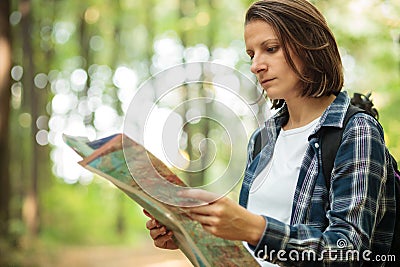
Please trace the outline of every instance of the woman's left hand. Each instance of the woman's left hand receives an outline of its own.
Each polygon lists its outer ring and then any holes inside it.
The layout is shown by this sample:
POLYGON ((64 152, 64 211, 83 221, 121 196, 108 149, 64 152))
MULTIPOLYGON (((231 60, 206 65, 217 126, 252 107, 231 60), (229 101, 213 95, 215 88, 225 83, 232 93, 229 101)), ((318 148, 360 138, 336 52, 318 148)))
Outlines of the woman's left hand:
POLYGON ((207 204, 201 206, 191 207, 187 208, 190 217, 194 220, 198 221, 203 227, 207 231, 214 235, 225 239, 245 241, 252 245, 256 245, 264 232, 266 222, 263 217, 252 213, 227 197, 218 198, 215 194, 199 189, 189 189, 181 192, 180 196, 190 198, 202 200, 207 204))

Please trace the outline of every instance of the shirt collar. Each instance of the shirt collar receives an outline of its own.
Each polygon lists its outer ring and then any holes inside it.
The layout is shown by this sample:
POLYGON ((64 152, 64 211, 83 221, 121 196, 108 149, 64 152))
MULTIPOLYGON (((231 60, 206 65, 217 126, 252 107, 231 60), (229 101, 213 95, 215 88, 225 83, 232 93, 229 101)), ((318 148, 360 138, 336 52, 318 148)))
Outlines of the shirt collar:
POLYGON ((336 98, 321 116, 320 123, 319 127, 333 127, 342 128, 343 126, 344 118, 347 110, 350 103, 350 99, 346 91, 343 92, 340 92, 336 98))
MULTIPOLYGON (((322 115, 313 133, 317 132, 321 127, 335 127, 342 128, 345 114, 348 107, 350 103, 350 99, 346 91, 344 91, 339 93, 335 100, 329 105, 322 115)), ((288 110, 286 104, 270 119, 266 121, 266 127, 270 128, 274 126, 279 130, 288 120, 289 116, 288 110)))

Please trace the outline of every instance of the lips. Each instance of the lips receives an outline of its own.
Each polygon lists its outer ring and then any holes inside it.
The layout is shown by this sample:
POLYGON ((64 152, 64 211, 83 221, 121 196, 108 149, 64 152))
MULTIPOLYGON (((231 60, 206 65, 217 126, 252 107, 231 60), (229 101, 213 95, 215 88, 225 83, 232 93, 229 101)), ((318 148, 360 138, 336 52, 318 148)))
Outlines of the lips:
POLYGON ((261 84, 264 85, 265 85, 276 79, 277 78, 273 78, 269 79, 266 79, 262 80, 261 84))

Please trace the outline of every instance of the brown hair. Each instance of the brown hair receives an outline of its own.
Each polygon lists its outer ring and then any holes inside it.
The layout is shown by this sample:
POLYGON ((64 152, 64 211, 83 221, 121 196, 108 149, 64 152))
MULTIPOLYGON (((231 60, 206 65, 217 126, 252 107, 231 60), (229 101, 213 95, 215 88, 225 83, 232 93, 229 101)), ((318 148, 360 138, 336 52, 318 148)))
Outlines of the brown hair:
MULTIPOLYGON (((304 90, 301 96, 319 97, 333 94, 337 95, 341 90, 343 86, 343 68, 337 44, 333 34, 329 28, 325 19, 315 6, 306 0, 262 0, 252 4, 246 13, 245 24, 255 20, 261 20, 266 22, 272 26, 282 46, 286 60, 296 74, 304 85, 304 90), (302 70, 298 70, 290 56, 290 51, 298 57, 302 62, 304 66, 302 70)), ((273 108, 278 108, 282 106, 284 102, 283 100, 273 100, 273 108)))

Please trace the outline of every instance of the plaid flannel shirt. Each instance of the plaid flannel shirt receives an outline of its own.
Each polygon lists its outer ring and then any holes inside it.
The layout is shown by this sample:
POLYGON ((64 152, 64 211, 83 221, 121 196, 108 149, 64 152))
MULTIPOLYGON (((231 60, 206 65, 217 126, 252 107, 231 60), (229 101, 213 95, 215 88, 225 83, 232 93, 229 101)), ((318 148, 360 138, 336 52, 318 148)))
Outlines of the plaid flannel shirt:
MULTIPOLYGON (((351 118, 344 131, 342 141, 336 156, 329 187, 327 187, 323 176, 319 140, 315 133, 323 126, 343 127, 343 120, 350 100, 346 92, 341 92, 323 114, 314 131, 309 137, 309 144, 303 159, 297 183, 292 207, 290 225, 264 215, 266 222, 264 233, 256 247, 250 245, 256 256, 281 265, 329 266, 366 264, 370 260, 378 260, 375 255, 385 255, 389 254, 394 229, 395 205, 394 177, 391 169, 386 167, 389 160, 382 128, 376 120, 363 113, 358 113, 351 118)), ((240 194, 239 202, 243 207, 247 206, 250 188, 255 178, 266 165, 271 158, 276 140, 282 126, 288 119, 288 112, 285 106, 266 122, 264 127, 256 131, 250 140, 248 150, 248 162, 240 194), (253 154, 255 138, 262 130, 265 134, 266 144, 254 159, 253 154)), ((374 266, 381 266, 384 262, 374 262, 374 266)))

